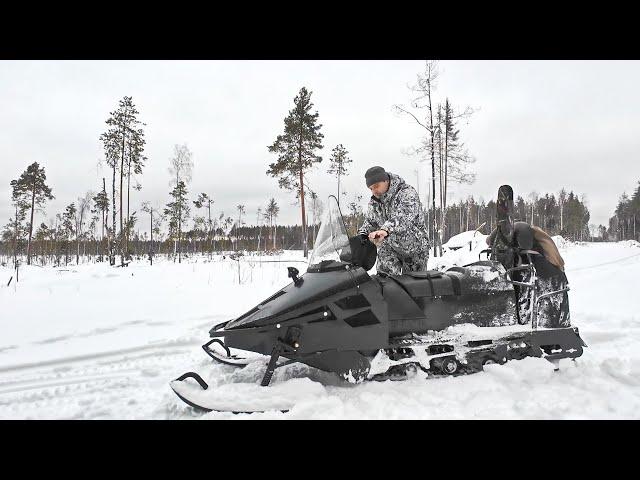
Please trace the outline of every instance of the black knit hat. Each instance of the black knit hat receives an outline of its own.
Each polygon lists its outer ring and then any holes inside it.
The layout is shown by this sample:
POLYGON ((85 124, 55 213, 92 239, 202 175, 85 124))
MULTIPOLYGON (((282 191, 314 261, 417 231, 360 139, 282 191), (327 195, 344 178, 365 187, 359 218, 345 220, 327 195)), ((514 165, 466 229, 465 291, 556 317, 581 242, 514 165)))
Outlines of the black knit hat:
POLYGON ((369 187, 374 184, 378 182, 384 181, 388 181, 390 179, 388 173, 381 166, 375 166, 370 168, 366 171, 365 176, 367 187, 369 187))

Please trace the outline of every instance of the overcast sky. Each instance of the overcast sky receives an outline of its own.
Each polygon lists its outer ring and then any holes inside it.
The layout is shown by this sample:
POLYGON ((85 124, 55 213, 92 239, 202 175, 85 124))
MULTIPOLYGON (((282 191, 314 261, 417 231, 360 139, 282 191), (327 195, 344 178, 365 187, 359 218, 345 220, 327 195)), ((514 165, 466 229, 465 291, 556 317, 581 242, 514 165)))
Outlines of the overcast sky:
MULTIPOLYGON (((256 223, 256 210, 274 196, 281 206, 280 223, 300 223, 300 208, 293 206, 294 194, 278 189, 277 180, 264 174, 276 157, 266 149, 283 130, 284 120, 300 87, 308 87, 324 133, 323 161, 310 176, 312 186, 322 199, 336 191, 335 180, 326 173, 330 151, 341 142, 354 160, 342 190, 368 198, 363 172, 369 167, 378 164, 417 185, 424 200, 430 167, 403 152, 418 143, 423 131, 408 118, 396 115, 392 105, 408 103, 411 94, 407 87, 424 68, 424 61, 0 61, 0 143, 2 147, 0 177, 0 226, 11 217, 9 181, 16 178, 35 160, 45 167, 48 183, 56 198, 47 204, 46 215, 37 215, 35 222, 47 221, 88 190, 98 191, 110 171, 97 165, 103 154, 99 138, 109 114, 124 95, 132 96, 145 126, 148 161, 141 179, 142 191, 132 193, 132 210, 138 210, 143 200, 162 208, 168 201, 170 175, 167 171, 174 144, 186 143, 194 155, 193 181, 187 186, 194 200, 198 192, 207 192, 215 199, 214 212, 235 216, 237 204, 245 204, 249 223, 256 223)), ((476 161, 477 182, 470 187, 450 186, 451 202, 472 193, 476 198, 493 199, 500 184, 510 183, 517 195, 558 191, 562 186, 586 197, 593 224, 607 224, 622 191, 632 192, 640 179, 639 153, 640 147, 640 61, 441 61, 435 100, 447 98, 459 109, 468 105, 478 109, 467 124, 460 124, 461 138, 476 161)), ((148 229, 146 217, 138 226, 148 229)))

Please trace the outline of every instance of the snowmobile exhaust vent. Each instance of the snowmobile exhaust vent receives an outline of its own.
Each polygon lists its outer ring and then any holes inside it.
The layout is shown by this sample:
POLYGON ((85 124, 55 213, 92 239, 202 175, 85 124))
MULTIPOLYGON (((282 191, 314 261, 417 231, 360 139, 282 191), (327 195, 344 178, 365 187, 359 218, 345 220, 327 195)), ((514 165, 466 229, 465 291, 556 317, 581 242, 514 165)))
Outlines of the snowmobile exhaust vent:
POLYGON ((361 308, 368 307, 371 305, 367 299, 361 294, 350 296, 341 299, 335 302, 337 306, 344 310, 361 308))
POLYGON ((371 310, 366 310, 345 318, 344 321, 349 325, 354 328, 377 324, 381 322, 379 320, 371 310))

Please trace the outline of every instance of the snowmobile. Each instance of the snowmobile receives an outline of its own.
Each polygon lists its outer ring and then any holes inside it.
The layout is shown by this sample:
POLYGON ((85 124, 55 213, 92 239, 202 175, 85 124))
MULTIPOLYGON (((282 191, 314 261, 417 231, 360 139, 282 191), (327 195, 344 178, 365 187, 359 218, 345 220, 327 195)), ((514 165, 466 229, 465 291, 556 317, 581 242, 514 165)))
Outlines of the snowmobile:
MULTIPOLYGON (((267 366, 259 385, 268 387, 276 369, 298 362, 326 372, 332 372, 349 382, 403 380, 425 371, 430 376, 460 375, 481 371, 484 365, 529 357, 543 357, 557 365, 560 359, 580 357, 586 345, 568 319, 568 283, 545 283, 538 272, 554 277, 543 255, 533 249, 531 233, 524 222, 513 222, 511 214, 513 193, 502 186, 498 198, 498 231, 491 249, 481 251, 477 262, 444 270, 407 272, 400 275, 368 274, 376 262, 376 246, 358 236, 349 237, 336 198, 329 196, 326 213, 320 226, 306 272, 302 274, 294 267, 287 267, 292 282, 235 319, 214 326, 209 332, 211 340, 201 347, 215 362, 242 367, 259 360, 267 366)), ((206 411, 261 411, 231 406, 222 407, 214 401, 207 401, 209 385, 198 373, 188 372, 171 382, 172 390, 187 404, 206 411), (185 379, 196 380, 196 386, 185 379)))

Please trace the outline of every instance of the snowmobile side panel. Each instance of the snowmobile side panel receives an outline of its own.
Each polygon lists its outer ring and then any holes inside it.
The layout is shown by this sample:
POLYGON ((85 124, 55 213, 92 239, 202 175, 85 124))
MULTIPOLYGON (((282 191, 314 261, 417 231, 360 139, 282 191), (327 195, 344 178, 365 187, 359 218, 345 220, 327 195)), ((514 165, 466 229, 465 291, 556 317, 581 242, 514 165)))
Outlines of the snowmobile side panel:
POLYGON ((363 268, 341 268, 343 269, 323 272, 307 272, 298 278, 305 280, 296 286, 293 282, 252 309, 226 325, 225 330, 231 330, 249 326, 259 326, 273 323, 273 318, 286 319, 285 315, 295 316, 295 312, 304 307, 335 294, 372 280, 363 268))
POLYGON ((330 372, 334 372, 346 380, 352 383, 360 382, 366 378, 370 368, 370 362, 368 358, 356 351, 340 351, 335 350, 331 351, 320 352, 304 359, 303 363, 321 370, 330 372))
POLYGON ((376 283, 369 281, 306 305, 285 315, 277 316, 277 323, 273 325, 238 327, 224 331, 225 343, 227 347, 253 351, 269 356, 280 339, 295 349, 293 356, 328 350, 361 350, 383 348, 388 344, 388 317, 386 305, 376 283), (363 307, 350 308, 354 298, 359 299, 363 307), (294 328, 298 330, 296 337, 287 339, 294 328))
POLYGON ((402 294, 387 279, 383 280, 384 297, 389 305, 390 334, 399 335, 410 333, 425 333, 430 330, 441 330, 458 323, 471 323, 481 326, 513 325, 516 321, 515 299, 512 285, 504 279, 504 268, 497 262, 486 262, 468 267, 457 267, 435 275, 427 272, 423 275, 396 275, 388 277, 400 286, 406 297, 402 299, 402 294))

